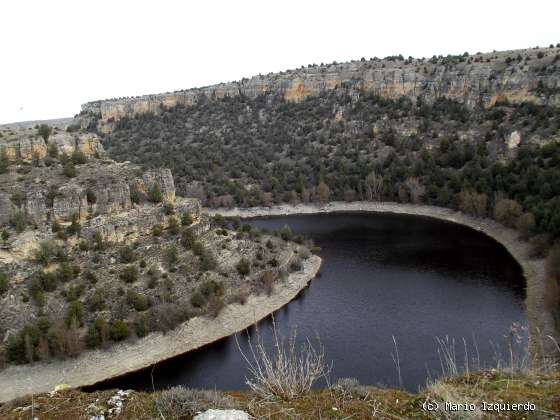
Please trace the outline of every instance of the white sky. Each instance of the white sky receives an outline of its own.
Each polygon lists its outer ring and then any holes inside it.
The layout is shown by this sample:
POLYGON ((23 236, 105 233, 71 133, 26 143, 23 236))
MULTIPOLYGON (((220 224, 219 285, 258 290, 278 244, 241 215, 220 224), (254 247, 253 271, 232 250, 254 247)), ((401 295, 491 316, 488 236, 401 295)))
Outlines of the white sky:
POLYGON ((206 85, 318 63, 400 54, 418 57, 440 54, 514 49, 560 43, 560 0, 502 0, 438 1, 434 0, 332 1, 242 1, 122 1, 86 0, 62 1, 0 0, 0 123, 71 116, 79 112, 80 104, 91 100, 162 92, 206 85))

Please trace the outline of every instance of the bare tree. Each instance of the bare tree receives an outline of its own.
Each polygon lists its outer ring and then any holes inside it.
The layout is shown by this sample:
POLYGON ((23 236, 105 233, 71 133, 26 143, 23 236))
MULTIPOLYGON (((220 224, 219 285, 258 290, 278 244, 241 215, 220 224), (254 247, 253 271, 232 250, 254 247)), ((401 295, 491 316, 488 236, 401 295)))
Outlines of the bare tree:
POLYGON ((417 178, 413 177, 408 179, 404 182, 409 191, 411 199, 414 204, 417 204, 421 202, 421 200, 425 193, 425 188, 420 182, 417 178))
POLYGON ((366 195, 369 201, 375 200, 377 201, 381 201, 383 192, 383 178, 381 175, 377 175, 374 171, 366 177, 365 183, 366 195))
POLYGON ((482 193, 477 193, 471 190, 465 190, 460 193, 459 198, 459 206, 460 210, 468 214, 472 215, 476 217, 485 217, 487 214, 487 202, 488 202, 486 194, 482 193))

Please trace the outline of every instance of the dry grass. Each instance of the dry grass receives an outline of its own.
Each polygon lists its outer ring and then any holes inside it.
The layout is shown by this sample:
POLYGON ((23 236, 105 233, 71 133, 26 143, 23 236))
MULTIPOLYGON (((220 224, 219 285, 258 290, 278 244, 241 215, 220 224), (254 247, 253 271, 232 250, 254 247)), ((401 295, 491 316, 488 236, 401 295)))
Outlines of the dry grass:
POLYGON ((237 342, 238 348, 247 364, 251 376, 245 381, 252 391, 259 397, 266 400, 278 398, 284 400, 292 400, 307 394, 319 379, 327 379, 330 369, 325 360, 324 349, 319 340, 316 348, 308 338, 300 349, 296 349, 296 340, 297 334, 295 328, 287 340, 279 335, 273 318, 272 329, 274 340, 272 352, 267 349, 258 330, 255 344, 249 339, 250 356, 245 354, 237 342))

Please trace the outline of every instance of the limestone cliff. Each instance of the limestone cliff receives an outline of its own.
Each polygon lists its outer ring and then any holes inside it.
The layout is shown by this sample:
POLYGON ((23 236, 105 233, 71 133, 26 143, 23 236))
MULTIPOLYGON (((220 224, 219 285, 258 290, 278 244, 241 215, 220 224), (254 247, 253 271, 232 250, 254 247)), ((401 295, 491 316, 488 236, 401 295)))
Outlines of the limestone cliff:
POLYGON ((110 132, 118 119, 148 112, 157 113, 163 108, 180 104, 189 106, 199 101, 241 95, 254 98, 260 95, 270 95, 290 101, 300 101, 311 95, 317 95, 324 91, 338 89, 354 96, 364 91, 373 92, 388 98, 396 98, 404 95, 413 99, 422 98, 429 103, 440 97, 452 98, 472 106, 479 104, 489 106, 500 100, 515 102, 529 101, 543 104, 560 105, 560 72, 557 66, 560 48, 541 48, 461 56, 435 57, 429 60, 397 57, 356 61, 341 64, 315 65, 306 68, 244 79, 240 81, 168 93, 90 102, 83 105, 79 121, 84 128, 97 121, 97 128, 103 132, 110 132))

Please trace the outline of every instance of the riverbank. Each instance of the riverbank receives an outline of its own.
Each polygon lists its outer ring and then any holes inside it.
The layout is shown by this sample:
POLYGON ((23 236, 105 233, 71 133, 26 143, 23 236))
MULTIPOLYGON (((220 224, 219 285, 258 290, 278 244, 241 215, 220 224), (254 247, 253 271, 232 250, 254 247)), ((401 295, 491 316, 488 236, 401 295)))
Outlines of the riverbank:
POLYGON ((331 202, 331 203, 316 205, 312 204, 280 205, 269 207, 239 208, 225 209, 207 209, 210 215, 220 214, 226 217, 240 217, 244 218, 304 214, 333 213, 340 212, 362 212, 403 214, 435 218, 449 222, 462 224, 489 236, 506 248, 521 267, 526 281, 526 296, 525 303, 530 333, 530 344, 529 349, 532 356, 536 356, 543 352, 547 354, 554 351, 554 344, 545 337, 554 333, 553 321, 550 315, 543 310, 545 303, 545 280, 544 259, 530 258, 530 247, 529 243, 520 239, 517 231, 506 227, 490 219, 479 219, 451 209, 433 206, 395 203, 389 202, 331 202))
POLYGON ((145 368, 158 362, 186 353, 242 331, 281 308, 297 296, 318 273, 321 263, 321 257, 313 255, 303 261, 303 269, 289 275, 280 287, 276 287, 270 297, 265 294, 260 296, 250 295, 245 305, 235 303, 226 306, 220 313, 217 318, 199 317, 192 318, 176 329, 165 334, 155 333, 131 343, 118 344, 105 351, 99 350, 83 352, 78 358, 30 365, 12 366, 0 371, 0 403, 25 395, 52 391, 57 385, 64 384, 72 388, 90 385, 145 368))

